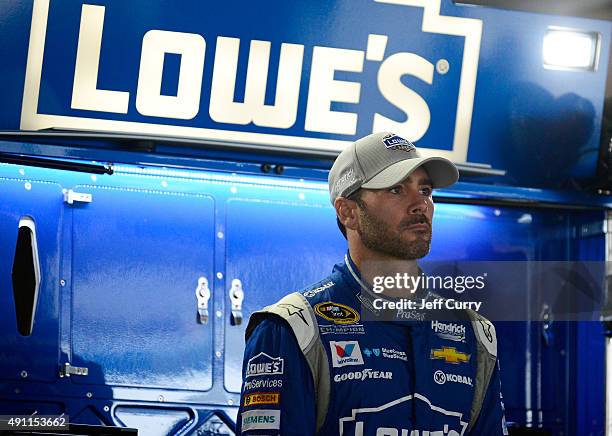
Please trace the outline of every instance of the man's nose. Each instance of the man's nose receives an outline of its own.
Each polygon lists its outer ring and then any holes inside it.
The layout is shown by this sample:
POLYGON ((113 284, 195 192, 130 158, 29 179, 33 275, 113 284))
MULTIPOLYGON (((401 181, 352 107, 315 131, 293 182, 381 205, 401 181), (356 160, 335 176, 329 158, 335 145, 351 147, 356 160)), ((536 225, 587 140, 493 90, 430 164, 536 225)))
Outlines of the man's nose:
POLYGON ((418 193, 417 193, 412 196, 411 201, 409 208, 410 213, 414 214, 419 213, 424 214, 427 212, 429 205, 428 207, 427 199, 418 193))

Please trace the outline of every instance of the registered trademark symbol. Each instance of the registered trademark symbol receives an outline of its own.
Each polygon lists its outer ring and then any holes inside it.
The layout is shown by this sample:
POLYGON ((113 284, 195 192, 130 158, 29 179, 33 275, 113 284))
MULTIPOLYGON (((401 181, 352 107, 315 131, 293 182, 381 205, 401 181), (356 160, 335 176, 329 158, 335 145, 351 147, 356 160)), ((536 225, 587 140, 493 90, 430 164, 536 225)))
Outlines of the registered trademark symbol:
POLYGON ((436 64, 436 69, 439 74, 447 74, 450 68, 449 62, 445 59, 440 59, 436 64))

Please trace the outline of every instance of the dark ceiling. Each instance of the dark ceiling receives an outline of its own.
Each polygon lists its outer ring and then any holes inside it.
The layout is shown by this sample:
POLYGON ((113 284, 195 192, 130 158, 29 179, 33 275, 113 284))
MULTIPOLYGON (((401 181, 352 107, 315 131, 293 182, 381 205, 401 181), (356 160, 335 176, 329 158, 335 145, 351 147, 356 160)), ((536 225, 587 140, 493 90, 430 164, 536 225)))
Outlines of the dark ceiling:
POLYGON ((612 0, 454 0, 458 3, 480 5, 507 9, 511 9, 552 14, 574 16, 600 19, 612 21, 612 0))

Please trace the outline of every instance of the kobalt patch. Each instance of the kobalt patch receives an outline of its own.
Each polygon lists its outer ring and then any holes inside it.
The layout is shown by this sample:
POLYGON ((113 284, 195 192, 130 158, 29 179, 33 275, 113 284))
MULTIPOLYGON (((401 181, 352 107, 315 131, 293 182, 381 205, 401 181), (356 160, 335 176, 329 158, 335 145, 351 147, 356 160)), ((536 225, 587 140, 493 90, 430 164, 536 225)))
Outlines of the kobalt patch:
POLYGON ((472 377, 466 376, 450 373, 446 373, 438 369, 434 374, 433 378, 436 384, 442 385, 447 382, 451 382, 468 385, 469 386, 473 386, 472 377))
POLYGON ((318 287, 304 292, 303 295, 307 297, 312 297, 328 288, 332 287, 335 283, 332 281, 325 283, 318 287))

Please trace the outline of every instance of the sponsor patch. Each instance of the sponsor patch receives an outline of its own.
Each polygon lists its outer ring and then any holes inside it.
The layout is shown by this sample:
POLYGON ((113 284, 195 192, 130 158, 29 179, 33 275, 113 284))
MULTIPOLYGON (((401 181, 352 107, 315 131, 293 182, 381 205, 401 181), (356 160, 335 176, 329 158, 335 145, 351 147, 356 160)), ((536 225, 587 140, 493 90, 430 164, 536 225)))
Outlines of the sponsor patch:
POLYGON ((267 389, 282 388, 283 384, 283 379, 270 379, 266 378, 264 379, 256 379, 248 381, 245 381, 244 386, 244 392, 256 389, 267 389))
POLYGON ((450 373, 446 373, 438 369, 434 374, 433 378, 435 382, 440 385, 444 385, 447 382, 457 383, 464 384, 469 386, 473 386, 472 379, 471 377, 455 374, 450 373))
POLYGON ((339 419, 339 434, 348 435, 365 434, 415 436, 459 436, 467 433, 468 422, 464 421, 462 412, 451 410, 446 410, 426 397, 416 392, 403 397, 394 399, 384 404, 377 403, 376 397, 371 398, 368 407, 358 408, 349 408, 346 416, 339 419), (403 428, 402 423, 398 422, 397 417, 410 413, 414 413, 422 423, 419 425, 408 422, 404 425, 410 428, 403 428), (387 424, 382 428, 375 424, 368 429, 368 424, 374 422, 387 424), (389 423, 398 423, 396 427, 389 423))
POLYGON ((357 341, 330 341, 331 354, 333 367, 340 367, 354 365, 363 365, 364 363, 363 358, 359 344, 357 341))
POLYGON ((363 350, 363 354, 368 358, 372 356, 377 357, 381 357, 391 359, 397 359, 401 360, 406 361, 408 360, 407 353, 403 351, 387 348, 381 347, 383 348, 375 348, 369 349, 367 348, 363 350))
POLYGON ((445 360, 446 363, 456 364, 465 363, 469 362, 470 355, 459 351, 454 347, 443 347, 440 349, 431 349, 430 359, 438 359, 445 360))
POLYGON ((335 283, 333 281, 329 281, 316 288, 309 290, 304 292, 303 295, 307 297, 313 297, 324 290, 334 286, 335 283))
POLYGON ((409 141, 397 135, 391 134, 391 135, 384 136, 382 140, 386 148, 392 150, 400 150, 404 151, 409 152, 416 150, 416 147, 409 141))
POLYGON ((436 320, 431 322, 431 327, 434 332, 440 338, 458 342, 465 342, 466 334, 466 329, 465 325, 460 324, 456 323, 447 323, 441 322, 436 320))
POLYGON ((344 334, 348 335, 361 334, 365 334, 365 330, 363 324, 355 324, 345 325, 333 324, 331 325, 320 325, 319 327, 321 335, 330 334, 344 334))
POLYGON ((244 396, 243 405, 245 407, 253 406, 258 405, 278 405, 280 401, 280 392, 255 392, 244 396))
POLYGON ((241 415, 242 419, 242 431, 245 431, 257 429, 267 429, 269 430, 280 429, 280 410, 252 410, 250 411, 243 411, 241 415))
POLYGON ((333 377, 335 382, 341 382, 349 380, 365 381, 371 379, 380 379, 391 380, 393 377, 393 373, 390 371, 378 371, 368 368, 359 371, 351 372, 341 374, 337 374, 333 377))
POLYGON ((358 312, 348 306, 342 304, 331 302, 323 302, 315 305, 314 309, 316 314, 321 317, 336 324, 354 324, 358 322, 360 318, 358 312))
POLYGON ((279 375, 284 373, 284 359, 279 357, 272 357, 265 353, 262 352, 248 360, 247 365, 246 378, 251 377, 255 377, 265 375, 279 375))

